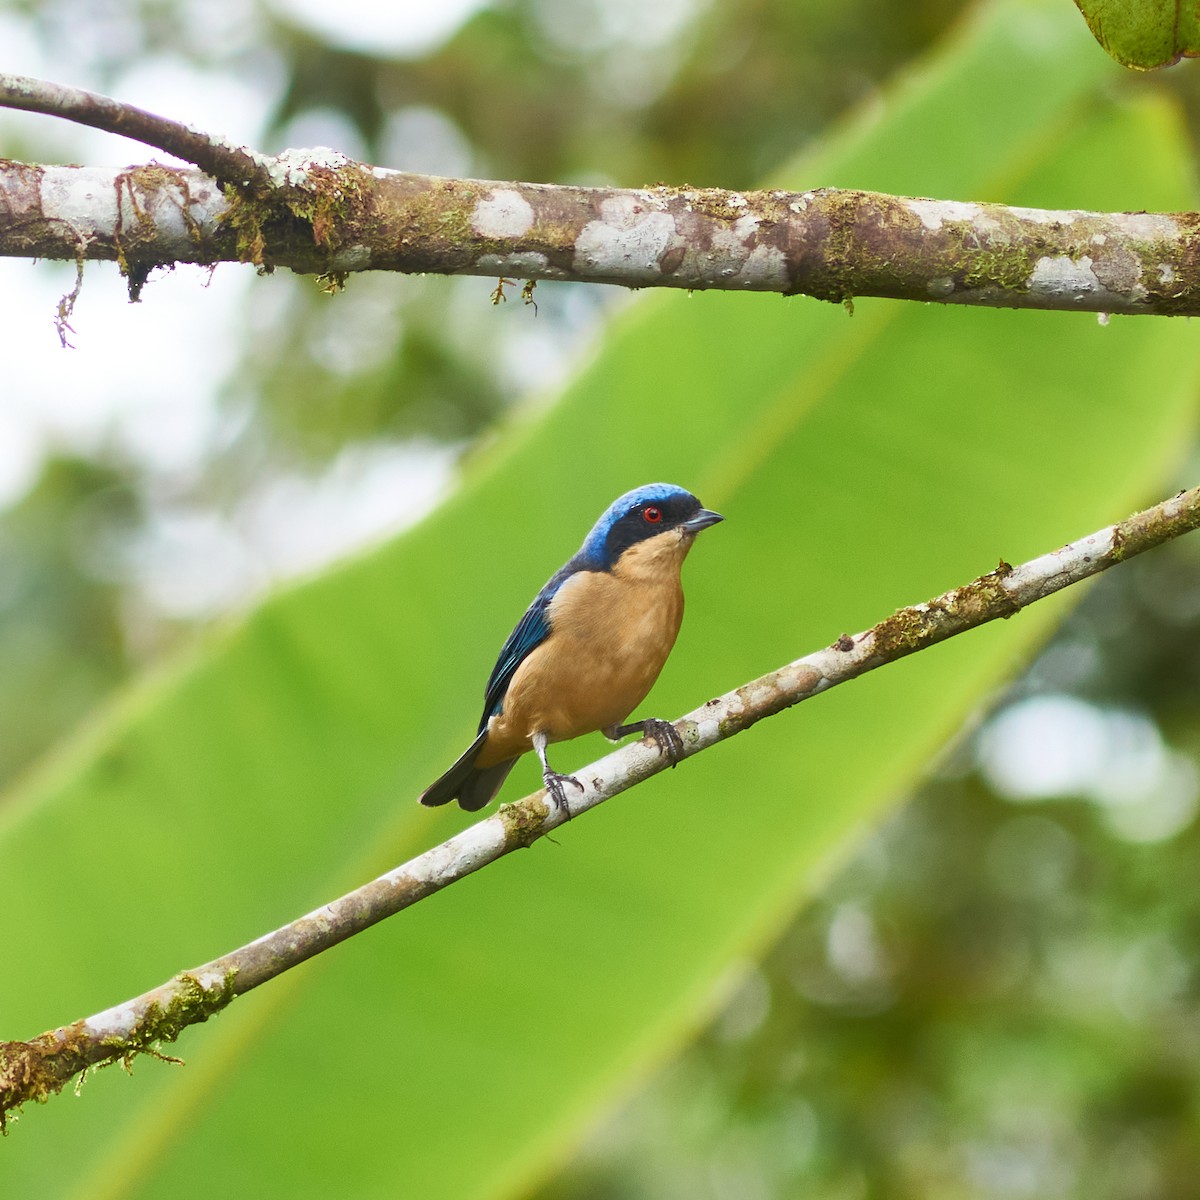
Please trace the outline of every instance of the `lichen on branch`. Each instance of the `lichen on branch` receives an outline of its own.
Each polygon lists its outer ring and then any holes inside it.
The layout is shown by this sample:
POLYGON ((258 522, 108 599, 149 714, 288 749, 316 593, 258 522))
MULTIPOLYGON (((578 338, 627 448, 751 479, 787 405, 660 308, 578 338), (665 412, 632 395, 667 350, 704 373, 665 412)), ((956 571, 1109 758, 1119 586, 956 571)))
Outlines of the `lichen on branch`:
POLYGON ((838 189, 736 191, 693 187, 605 188, 439 178, 370 166, 330 150, 294 150, 272 157, 96 94, 0 73, 0 105, 49 113, 134 137, 192 162, 197 169, 150 164, 118 171, 0 162, 0 256, 117 260, 135 297, 153 267, 178 263, 248 262, 264 272, 280 267, 319 276, 332 289, 354 272, 373 270, 591 282, 624 286, 776 292, 847 304, 862 296, 1002 307, 1173 315, 1200 315, 1200 217, 1192 213, 1157 214, 1056 211, 838 189))

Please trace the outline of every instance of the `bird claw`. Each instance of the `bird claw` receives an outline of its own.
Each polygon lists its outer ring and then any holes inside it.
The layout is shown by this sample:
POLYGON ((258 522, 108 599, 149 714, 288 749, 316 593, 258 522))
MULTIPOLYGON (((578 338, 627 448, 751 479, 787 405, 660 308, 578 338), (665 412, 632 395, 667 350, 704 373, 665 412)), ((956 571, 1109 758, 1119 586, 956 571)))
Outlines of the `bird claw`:
POLYGON ((552 798, 556 807, 563 815, 563 820, 570 820, 573 816, 566 795, 564 785, 569 783, 577 787, 580 791, 584 791, 584 785, 574 776, 560 774, 547 768, 543 772, 544 785, 548 793, 552 798))
POLYGON ((644 738, 652 742, 661 754, 669 760, 670 765, 673 769, 684 756, 684 740, 672 723, 661 719, 649 718, 643 722, 644 738))

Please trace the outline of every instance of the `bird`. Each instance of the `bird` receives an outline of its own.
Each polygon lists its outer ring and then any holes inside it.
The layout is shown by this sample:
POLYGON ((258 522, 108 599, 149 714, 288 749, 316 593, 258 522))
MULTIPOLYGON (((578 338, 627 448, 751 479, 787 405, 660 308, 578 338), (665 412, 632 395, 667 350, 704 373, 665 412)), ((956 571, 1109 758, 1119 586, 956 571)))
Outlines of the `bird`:
POLYGON ((597 520, 578 551, 545 583, 502 647, 486 685, 483 711, 475 739, 457 761, 418 797, 421 804, 435 807, 456 800, 464 811, 475 812, 491 802, 520 756, 532 749, 542 764, 544 786, 565 819, 571 815, 565 786, 583 787, 576 777, 555 772, 547 760, 547 746, 599 730, 613 742, 639 732, 675 765, 682 755, 683 740, 672 724, 654 717, 623 724, 649 692, 676 641, 684 613, 681 566, 699 533, 725 518, 706 508, 690 491, 673 484, 651 482, 618 497, 597 520))

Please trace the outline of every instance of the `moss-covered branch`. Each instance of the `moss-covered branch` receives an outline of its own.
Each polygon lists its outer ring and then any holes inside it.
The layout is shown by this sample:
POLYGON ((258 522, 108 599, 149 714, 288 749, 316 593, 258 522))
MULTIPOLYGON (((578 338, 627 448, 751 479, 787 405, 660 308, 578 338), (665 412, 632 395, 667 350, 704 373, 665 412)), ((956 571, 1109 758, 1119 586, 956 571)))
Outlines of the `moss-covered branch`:
MULTIPOLYGON (((262 938, 201 967, 184 972, 142 996, 29 1041, 0 1042, 0 1129, 7 1114, 29 1101, 45 1101, 79 1073, 93 1066, 129 1061, 140 1052, 161 1055, 160 1046, 174 1041, 187 1025, 208 1019, 234 998, 513 851, 533 844, 563 821, 564 816, 541 791, 499 810, 426 853, 262 938)), ((871 670, 997 618, 1008 618, 1029 604, 1200 526, 1200 486, 1067 546, 1014 568, 1002 561, 995 570, 931 600, 900 610, 859 635, 844 635, 833 644, 709 702, 676 722, 687 758, 746 729, 758 721, 871 670)), ((624 747, 576 773, 583 790, 571 793, 571 815, 578 815, 664 769, 667 763, 652 745, 641 742, 624 747)))
POLYGON ((374 168, 325 149, 267 156, 92 93, 0 74, 0 106, 34 109, 132 136, 198 164, 199 170, 151 165, 120 170, 32 165, 0 160, 0 256, 117 260, 136 295, 150 270, 159 265, 240 261, 325 276, 337 283, 352 271, 377 270, 583 281, 641 287, 767 291, 844 302, 866 296, 989 306, 1176 315, 1200 314, 1200 218, 1195 214, 1102 213, 1040 210, 824 188, 795 192, 659 187, 626 189, 447 179, 374 168))

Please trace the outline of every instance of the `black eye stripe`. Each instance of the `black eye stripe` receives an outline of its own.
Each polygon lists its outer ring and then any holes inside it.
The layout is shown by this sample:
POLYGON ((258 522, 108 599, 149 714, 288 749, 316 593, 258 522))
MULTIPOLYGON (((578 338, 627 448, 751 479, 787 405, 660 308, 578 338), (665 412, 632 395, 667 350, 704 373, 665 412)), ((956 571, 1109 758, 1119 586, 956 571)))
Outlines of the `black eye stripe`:
POLYGON ((625 511, 610 527, 604 545, 604 559, 607 569, 616 562, 624 551, 638 542, 655 537, 676 527, 699 511, 700 505, 696 498, 687 494, 651 500, 645 499, 625 511), (651 512, 657 513, 657 520, 650 516, 651 512))

